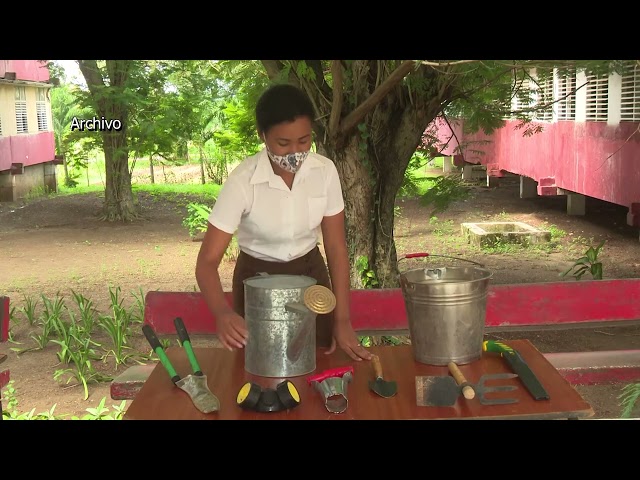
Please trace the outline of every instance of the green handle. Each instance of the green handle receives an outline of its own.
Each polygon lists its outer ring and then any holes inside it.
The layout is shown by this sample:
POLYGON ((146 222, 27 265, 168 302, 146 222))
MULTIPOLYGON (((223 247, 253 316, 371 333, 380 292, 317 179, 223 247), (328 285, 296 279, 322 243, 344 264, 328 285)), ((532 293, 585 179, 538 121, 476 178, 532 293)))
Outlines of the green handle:
POLYGON ((196 376, 197 375, 203 375, 203 374, 193 351, 189 336, 183 321, 179 316, 174 319, 174 324, 180 341, 186 352, 192 368, 196 376))
POLYGON ((168 372, 171 379, 175 384, 181 379, 172 365, 165 352, 159 340, 150 325, 146 324, 142 328, 144 335, 154 351, 158 356, 162 364, 168 372))
POLYGON ((513 349, 507 345, 501 342, 493 340, 488 340, 483 342, 483 351, 501 353, 501 354, 508 353, 515 353, 513 349))

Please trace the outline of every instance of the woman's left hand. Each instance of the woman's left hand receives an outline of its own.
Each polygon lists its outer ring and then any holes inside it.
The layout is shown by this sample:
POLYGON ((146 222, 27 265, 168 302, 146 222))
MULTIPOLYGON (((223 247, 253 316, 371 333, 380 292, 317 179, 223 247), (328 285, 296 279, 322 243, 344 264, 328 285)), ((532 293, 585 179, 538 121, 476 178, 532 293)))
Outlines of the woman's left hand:
POLYGON ((350 323, 336 323, 332 340, 331 346, 325 354, 330 354, 334 352, 337 345, 349 355, 353 359, 359 361, 363 359, 367 360, 371 360, 372 354, 364 347, 359 342, 357 336, 350 323))

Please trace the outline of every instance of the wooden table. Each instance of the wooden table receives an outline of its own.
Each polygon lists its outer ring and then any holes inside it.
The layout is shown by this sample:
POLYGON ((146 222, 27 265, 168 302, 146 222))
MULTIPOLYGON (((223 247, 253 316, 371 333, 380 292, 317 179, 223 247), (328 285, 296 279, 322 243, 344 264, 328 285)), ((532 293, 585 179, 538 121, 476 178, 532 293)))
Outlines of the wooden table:
MULTIPOLYGON (((385 379, 397 381, 398 391, 394 397, 382 398, 369 390, 368 383, 373 377, 372 363, 367 361, 355 362, 340 350, 331 355, 325 355, 323 349, 318 349, 316 371, 352 365, 354 369, 353 379, 347 386, 348 409, 343 413, 335 414, 328 412, 320 393, 306 382, 308 375, 289 378, 300 392, 301 403, 289 411, 263 413, 243 410, 235 403, 240 387, 250 380, 265 388, 273 388, 284 379, 260 377, 247 373, 244 369, 244 350, 231 352, 221 348, 193 348, 203 371, 207 375, 209 388, 219 398, 221 406, 218 412, 203 414, 196 409, 186 393, 173 385, 164 367, 159 362, 125 413, 124 419, 172 420, 219 419, 242 420, 259 419, 272 420, 355 419, 360 420, 383 419, 571 419, 591 417, 595 414, 591 407, 528 340, 511 340, 506 343, 519 351, 550 395, 550 400, 535 401, 517 378, 495 381, 501 384, 512 384, 518 387, 515 391, 487 394, 495 397, 506 396, 519 399, 518 403, 503 405, 481 405, 477 397, 467 401, 462 395, 453 407, 417 406, 415 377, 423 375, 449 375, 447 367, 425 365, 415 361, 410 346, 376 346, 369 349, 380 356, 385 379)), ((460 365, 461 371, 471 383, 477 382, 483 374, 510 372, 508 365, 498 354, 484 353, 481 359, 466 365, 460 365)), ((181 348, 176 346, 165 351, 181 377, 192 373, 186 354, 181 348)))

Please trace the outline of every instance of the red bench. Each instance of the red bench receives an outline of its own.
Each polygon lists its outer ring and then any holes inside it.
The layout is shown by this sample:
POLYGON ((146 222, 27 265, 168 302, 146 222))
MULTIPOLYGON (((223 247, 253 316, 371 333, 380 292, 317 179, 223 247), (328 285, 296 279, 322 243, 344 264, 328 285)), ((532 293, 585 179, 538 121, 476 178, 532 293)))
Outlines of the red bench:
MULTIPOLYGON (((535 329, 552 326, 570 326, 586 322, 612 325, 618 322, 640 321, 640 279, 621 279, 616 280, 551 282, 547 283, 494 285, 489 287, 487 300, 486 325, 488 331, 508 328, 535 329)), ((215 318, 209 311, 200 292, 173 292, 151 291, 146 294, 144 321, 152 326, 158 334, 174 334, 173 318, 182 317, 188 332, 195 334, 216 334, 215 318)), ((408 331, 408 324, 403 296, 401 289, 365 289, 351 291, 351 312, 354 329, 358 332, 376 334, 391 332, 408 331)), ((231 295, 228 291, 227 300, 231 305, 231 295)))
MULTIPOLYGON (((554 282, 533 284, 494 285, 489 288, 487 303, 486 324, 487 331, 519 329, 542 329, 546 327, 560 327, 628 324, 640 321, 640 278, 615 280, 554 282)), ((640 349, 623 351, 554 353, 544 355, 570 383, 583 385, 618 381, 627 382, 640 380, 640 349)), ((181 317, 191 335, 208 335, 216 333, 215 320, 199 292, 174 292, 152 291, 145 296, 145 323, 150 324, 159 335, 175 335, 174 318, 181 317)), ((373 289, 369 290, 351 290, 351 309, 354 328, 362 335, 371 334, 379 335, 388 333, 408 334, 408 326, 404 301, 401 289, 373 289)), ((113 400, 132 399, 156 365, 132 366, 111 383, 111 396, 113 400)), ((227 292, 227 300, 231 305, 231 294, 227 292)))

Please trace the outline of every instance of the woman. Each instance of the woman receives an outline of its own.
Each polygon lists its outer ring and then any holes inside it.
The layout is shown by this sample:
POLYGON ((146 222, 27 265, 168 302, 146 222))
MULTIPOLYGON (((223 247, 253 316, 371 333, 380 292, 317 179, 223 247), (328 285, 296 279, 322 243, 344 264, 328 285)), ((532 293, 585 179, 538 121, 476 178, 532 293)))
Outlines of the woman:
POLYGON ((263 93, 256 106, 257 132, 266 145, 262 151, 245 159, 230 175, 223 186, 210 215, 208 229, 204 237, 196 264, 196 278, 201 291, 217 322, 218 336, 224 347, 231 350, 246 345, 247 331, 244 319, 244 280, 260 273, 305 275, 316 279, 318 284, 332 289, 336 298, 336 306, 332 314, 318 315, 316 342, 319 347, 327 347, 330 355, 338 345, 354 360, 371 359, 371 354, 359 343, 350 321, 349 300, 349 267, 344 224, 344 203, 337 171, 331 160, 310 151, 312 140, 312 123, 315 116, 312 104, 304 92, 291 85, 274 85, 263 93), (233 310, 225 300, 218 272, 219 264, 232 237, 236 230, 240 252, 233 275, 233 310), (321 228, 329 271, 318 248, 318 228, 321 228))

